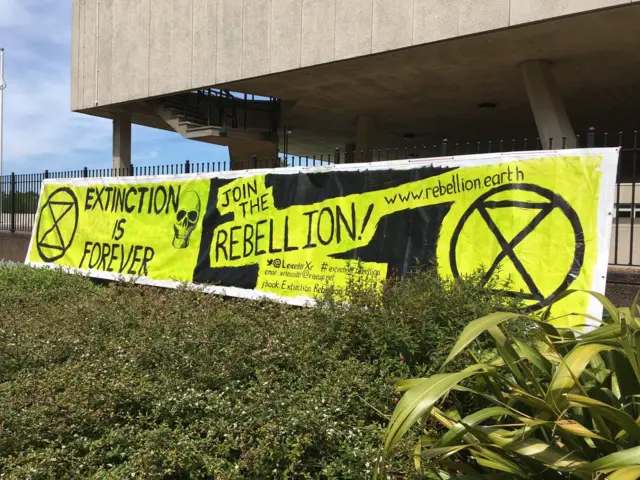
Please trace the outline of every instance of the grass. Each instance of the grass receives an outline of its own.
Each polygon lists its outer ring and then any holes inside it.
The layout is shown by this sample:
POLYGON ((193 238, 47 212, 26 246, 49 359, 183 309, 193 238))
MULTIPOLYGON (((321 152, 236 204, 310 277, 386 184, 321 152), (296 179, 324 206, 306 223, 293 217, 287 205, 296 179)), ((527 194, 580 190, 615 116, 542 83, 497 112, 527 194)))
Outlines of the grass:
MULTIPOLYGON (((86 279, 55 271, 31 269, 20 265, 0 264, 0 474, 4 478, 193 478, 239 479, 290 478, 362 479, 372 475, 386 424, 398 397, 393 388, 393 379, 429 374, 438 366, 466 322, 504 306, 504 300, 472 279, 458 285, 440 281, 433 272, 421 273, 411 280, 398 282, 387 289, 381 303, 364 290, 357 293, 350 307, 325 301, 319 308, 303 309, 265 302, 230 300, 185 290, 166 290, 122 284, 99 286, 86 279)), ((410 437, 391 464, 392 478, 414 478, 410 437)))

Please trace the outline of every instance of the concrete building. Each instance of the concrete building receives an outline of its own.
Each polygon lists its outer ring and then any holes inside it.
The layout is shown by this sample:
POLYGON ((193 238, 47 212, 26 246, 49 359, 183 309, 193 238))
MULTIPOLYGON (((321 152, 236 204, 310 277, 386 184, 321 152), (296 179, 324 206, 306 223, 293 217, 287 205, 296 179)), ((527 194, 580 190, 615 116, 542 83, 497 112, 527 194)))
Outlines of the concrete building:
POLYGON ((505 139, 537 136, 574 146, 576 133, 591 127, 612 132, 637 128, 640 120, 640 0, 73 0, 73 29, 71 107, 74 111, 114 119, 114 168, 130 164, 131 123, 172 130, 189 139, 229 146, 232 163, 255 155, 275 158, 278 151, 306 155, 333 152, 336 147, 358 152, 363 160, 371 159, 371 150, 451 139, 505 139))

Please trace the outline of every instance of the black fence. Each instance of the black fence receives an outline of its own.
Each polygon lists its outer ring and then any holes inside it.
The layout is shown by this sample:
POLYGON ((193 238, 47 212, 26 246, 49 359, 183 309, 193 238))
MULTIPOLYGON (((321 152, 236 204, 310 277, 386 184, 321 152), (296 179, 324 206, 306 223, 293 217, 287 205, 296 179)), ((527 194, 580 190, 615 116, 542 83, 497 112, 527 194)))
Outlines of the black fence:
POLYGON ((505 141, 460 142, 444 139, 437 144, 408 146, 400 148, 378 149, 367 151, 346 151, 338 149, 325 155, 299 157, 286 155, 276 158, 262 158, 254 157, 245 161, 217 162, 195 162, 187 160, 183 163, 168 165, 132 167, 124 169, 87 169, 58 172, 45 171, 31 174, 11 174, 0 177, 0 230, 15 232, 30 232, 35 219, 41 183, 45 179, 62 179, 127 176, 167 175, 214 172, 263 168, 310 167, 336 164, 401 160, 415 158, 427 158, 460 155, 519 151, 556 150, 575 146, 580 148, 609 147, 621 147, 615 196, 615 207, 609 263, 613 265, 640 266, 640 230, 635 232, 636 225, 640 224, 640 192, 638 179, 640 152, 638 131, 600 134, 591 128, 585 136, 576 135, 575 142, 570 142, 565 138, 559 140, 551 139, 544 141, 536 137, 505 141))

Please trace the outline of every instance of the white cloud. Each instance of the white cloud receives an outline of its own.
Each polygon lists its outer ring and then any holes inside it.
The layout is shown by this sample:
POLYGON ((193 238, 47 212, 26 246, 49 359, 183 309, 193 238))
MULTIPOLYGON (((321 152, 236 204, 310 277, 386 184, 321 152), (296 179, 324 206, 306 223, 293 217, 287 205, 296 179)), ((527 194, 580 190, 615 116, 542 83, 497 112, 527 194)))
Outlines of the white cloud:
POLYGON ((151 150, 149 151, 143 152, 136 154, 132 154, 132 162, 136 165, 141 163, 145 163, 158 158, 160 153, 156 150, 151 150))
POLYGON ((71 36, 70 24, 71 14, 71 0, 0 0, 0 27, 10 35, 11 41, 32 43, 39 41, 46 41, 52 43, 69 44, 71 36), (25 33, 23 38, 14 38, 14 33, 25 33))
POLYGON ((3 34, 0 40, 5 48, 5 79, 7 86, 4 92, 4 172, 10 169, 29 170, 56 169, 56 165, 48 165, 47 158, 61 158, 76 154, 80 151, 89 152, 104 151, 111 143, 111 127, 108 121, 70 112, 70 1, 52 0, 0 0, 0 24, 3 34))
POLYGON ((26 8, 27 2, 20 0, 0 0, 0 27, 8 28, 23 25, 28 22, 30 17, 26 8))
POLYGON ((7 74, 8 87, 5 91, 6 105, 5 140, 5 155, 10 160, 24 160, 30 157, 52 154, 68 154, 76 150, 94 150, 103 148, 109 144, 111 136, 111 127, 108 121, 70 112, 68 99, 70 86, 67 78, 61 77, 60 72, 29 78, 27 83, 10 82, 11 78, 7 74))
MULTIPOLYGON (((109 120, 70 111, 71 8, 71 0, 0 0, 0 46, 5 47, 5 79, 8 85, 4 93, 4 159, 3 172, 32 172, 77 169, 87 166, 91 168, 103 168, 111 166, 112 126, 109 120)), ((170 163, 183 162, 186 157, 204 161, 226 155, 226 150, 182 139, 175 133, 134 126, 133 133, 134 150, 132 159, 135 164, 170 163)))

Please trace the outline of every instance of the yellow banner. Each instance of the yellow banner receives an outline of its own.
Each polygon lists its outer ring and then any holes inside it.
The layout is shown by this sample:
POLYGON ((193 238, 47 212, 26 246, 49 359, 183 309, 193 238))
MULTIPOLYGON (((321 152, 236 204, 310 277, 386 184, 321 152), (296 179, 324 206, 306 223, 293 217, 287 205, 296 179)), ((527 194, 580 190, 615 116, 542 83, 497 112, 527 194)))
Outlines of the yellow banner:
MULTIPOLYGON (((508 294, 521 296, 533 311, 543 307, 568 288, 603 291, 611 223, 612 195, 618 149, 467 157, 433 163, 428 160, 379 164, 176 176, 45 181, 27 262, 34 265, 55 265, 69 267, 103 278, 131 278, 165 287, 194 282, 221 293, 254 298, 265 294, 301 305, 331 289, 344 290, 354 278, 381 283, 391 275, 406 273, 418 265, 436 265, 442 277, 462 278, 482 269, 486 281, 497 279, 508 294)), ((593 310, 586 295, 566 305, 565 312, 593 310)))

